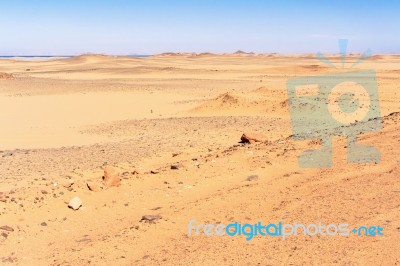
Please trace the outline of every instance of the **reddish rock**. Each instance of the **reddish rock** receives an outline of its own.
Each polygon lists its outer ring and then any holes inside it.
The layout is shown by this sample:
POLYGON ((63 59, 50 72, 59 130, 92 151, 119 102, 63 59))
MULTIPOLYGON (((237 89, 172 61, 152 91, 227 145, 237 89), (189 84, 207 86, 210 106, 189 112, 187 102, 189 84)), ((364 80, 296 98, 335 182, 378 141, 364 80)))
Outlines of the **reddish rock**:
POLYGON ((104 170, 103 182, 105 186, 110 187, 115 186, 119 186, 121 181, 121 178, 120 178, 118 173, 113 167, 107 166, 104 170))
POLYGON ((241 141, 245 143, 247 143, 264 142, 268 140, 267 139, 264 135, 255 133, 244 133, 241 137, 241 141))
POLYGON ((6 196, 5 193, 1 192, 0 193, 0 202, 4 202, 8 201, 6 200, 6 196))

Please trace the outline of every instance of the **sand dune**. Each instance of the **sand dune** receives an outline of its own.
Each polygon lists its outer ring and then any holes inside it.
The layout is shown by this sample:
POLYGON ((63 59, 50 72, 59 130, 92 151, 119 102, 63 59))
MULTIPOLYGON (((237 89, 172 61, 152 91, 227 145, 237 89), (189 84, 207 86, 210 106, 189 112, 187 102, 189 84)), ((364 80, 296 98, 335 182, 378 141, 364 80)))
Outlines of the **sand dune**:
POLYGON ((213 99, 207 101, 199 106, 196 107, 191 111, 195 113, 210 113, 221 112, 218 114, 222 114, 222 112, 241 108, 247 107, 252 104, 251 103, 247 101, 247 99, 242 96, 236 95, 233 93, 228 93, 228 92, 220 95, 213 99))
POLYGON ((213 99, 205 101, 205 102, 194 108, 190 112, 191 114, 202 115, 212 115, 218 113, 218 115, 239 115, 243 114, 248 115, 269 116, 271 115, 276 116, 288 115, 283 113, 287 111, 287 104, 284 104, 287 98, 285 91, 263 86, 247 92, 227 92, 220 95, 213 99))

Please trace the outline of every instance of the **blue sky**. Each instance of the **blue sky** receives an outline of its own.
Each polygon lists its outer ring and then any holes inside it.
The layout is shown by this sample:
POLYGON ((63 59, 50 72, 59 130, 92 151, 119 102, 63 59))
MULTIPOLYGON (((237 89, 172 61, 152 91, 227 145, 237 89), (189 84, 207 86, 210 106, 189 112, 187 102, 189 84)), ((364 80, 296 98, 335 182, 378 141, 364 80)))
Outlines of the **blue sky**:
POLYGON ((338 52, 337 39, 349 39, 348 52, 362 52, 370 47, 373 53, 400 53, 400 1, 343 1, 339 0, 323 1, 266 1, 188 0, 184 1, 152 0, 112 0, 106 1, 96 0, 16 0, 10 1, 0 0, 0 22, 1 28, 0 55, 62 55, 87 53, 124 54, 152 54, 166 52, 211 52, 220 53, 241 50, 265 53, 314 53, 318 51, 329 53, 338 52))

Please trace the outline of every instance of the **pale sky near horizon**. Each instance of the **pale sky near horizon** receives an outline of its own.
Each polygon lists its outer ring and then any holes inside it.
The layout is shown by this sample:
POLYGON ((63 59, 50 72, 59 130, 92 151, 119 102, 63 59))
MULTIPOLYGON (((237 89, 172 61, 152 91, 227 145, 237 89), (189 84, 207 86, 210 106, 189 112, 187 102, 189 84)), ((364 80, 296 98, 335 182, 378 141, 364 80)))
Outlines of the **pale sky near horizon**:
POLYGON ((349 39, 348 53, 360 53, 370 48, 374 54, 381 53, 400 53, 400 1, 346 1, 342 0, 300 1, 260 1, 250 0, 246 1, 224 0, 217 1, 205 0, 182 1, 140 0, 81 1, 77 0, 26 0, 10 1, 0 0, 0 23, 1 27, 0 55, 72 55, 86 53, 99 53, 120 55, 135 54, 153 54, 165 52, 212 52, 216 53, 233 52, 237 50, 260 53, 315 53, 319 51, 326 53, 338 53, 337 39, 349 39))

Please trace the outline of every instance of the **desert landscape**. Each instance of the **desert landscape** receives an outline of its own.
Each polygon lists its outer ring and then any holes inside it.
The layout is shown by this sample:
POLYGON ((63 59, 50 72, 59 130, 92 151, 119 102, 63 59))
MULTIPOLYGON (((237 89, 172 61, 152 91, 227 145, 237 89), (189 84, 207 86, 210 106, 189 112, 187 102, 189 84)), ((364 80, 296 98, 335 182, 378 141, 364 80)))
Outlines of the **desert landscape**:
MULTIPOLYGON (((91 54, 66 58, 32 59, 0 59, 0 254, 0 265, 377 265, 399 265, 400 219, 399 145, 400 141, 400 55, 375 55, 350 70, 359 55, 349 55, 344 69, 326 66, 312 55, 254 54, 239 52, 231 54, 191 53, 168 53, 145 57, 97 55, 91 54), (376 70, 382 130, 360 135, 359 142, 373 145, 381 151, 381 163, 350 164, 346 160, 346 137, 333 137, 333 168, 300 168, 297 157, 305 150, 319 148, 318 140, 297 141, 293 137, 286 88, 287 79, 322 74, 371 69, 376 70), (347 223, 352 226, 381 225, 385 236, 312 237, 300 235, 286 238, 255 236, 250 242, 240 236, 188 236, 188 222, 194 218, 199 223, 226 224, 231 222, 254 223, 258 222, 347 223), (249 142, 241 137, 245 134, 258 140, 249 142)), ((327 55, 332 62, 340 64, 340 55, 327 55)))

